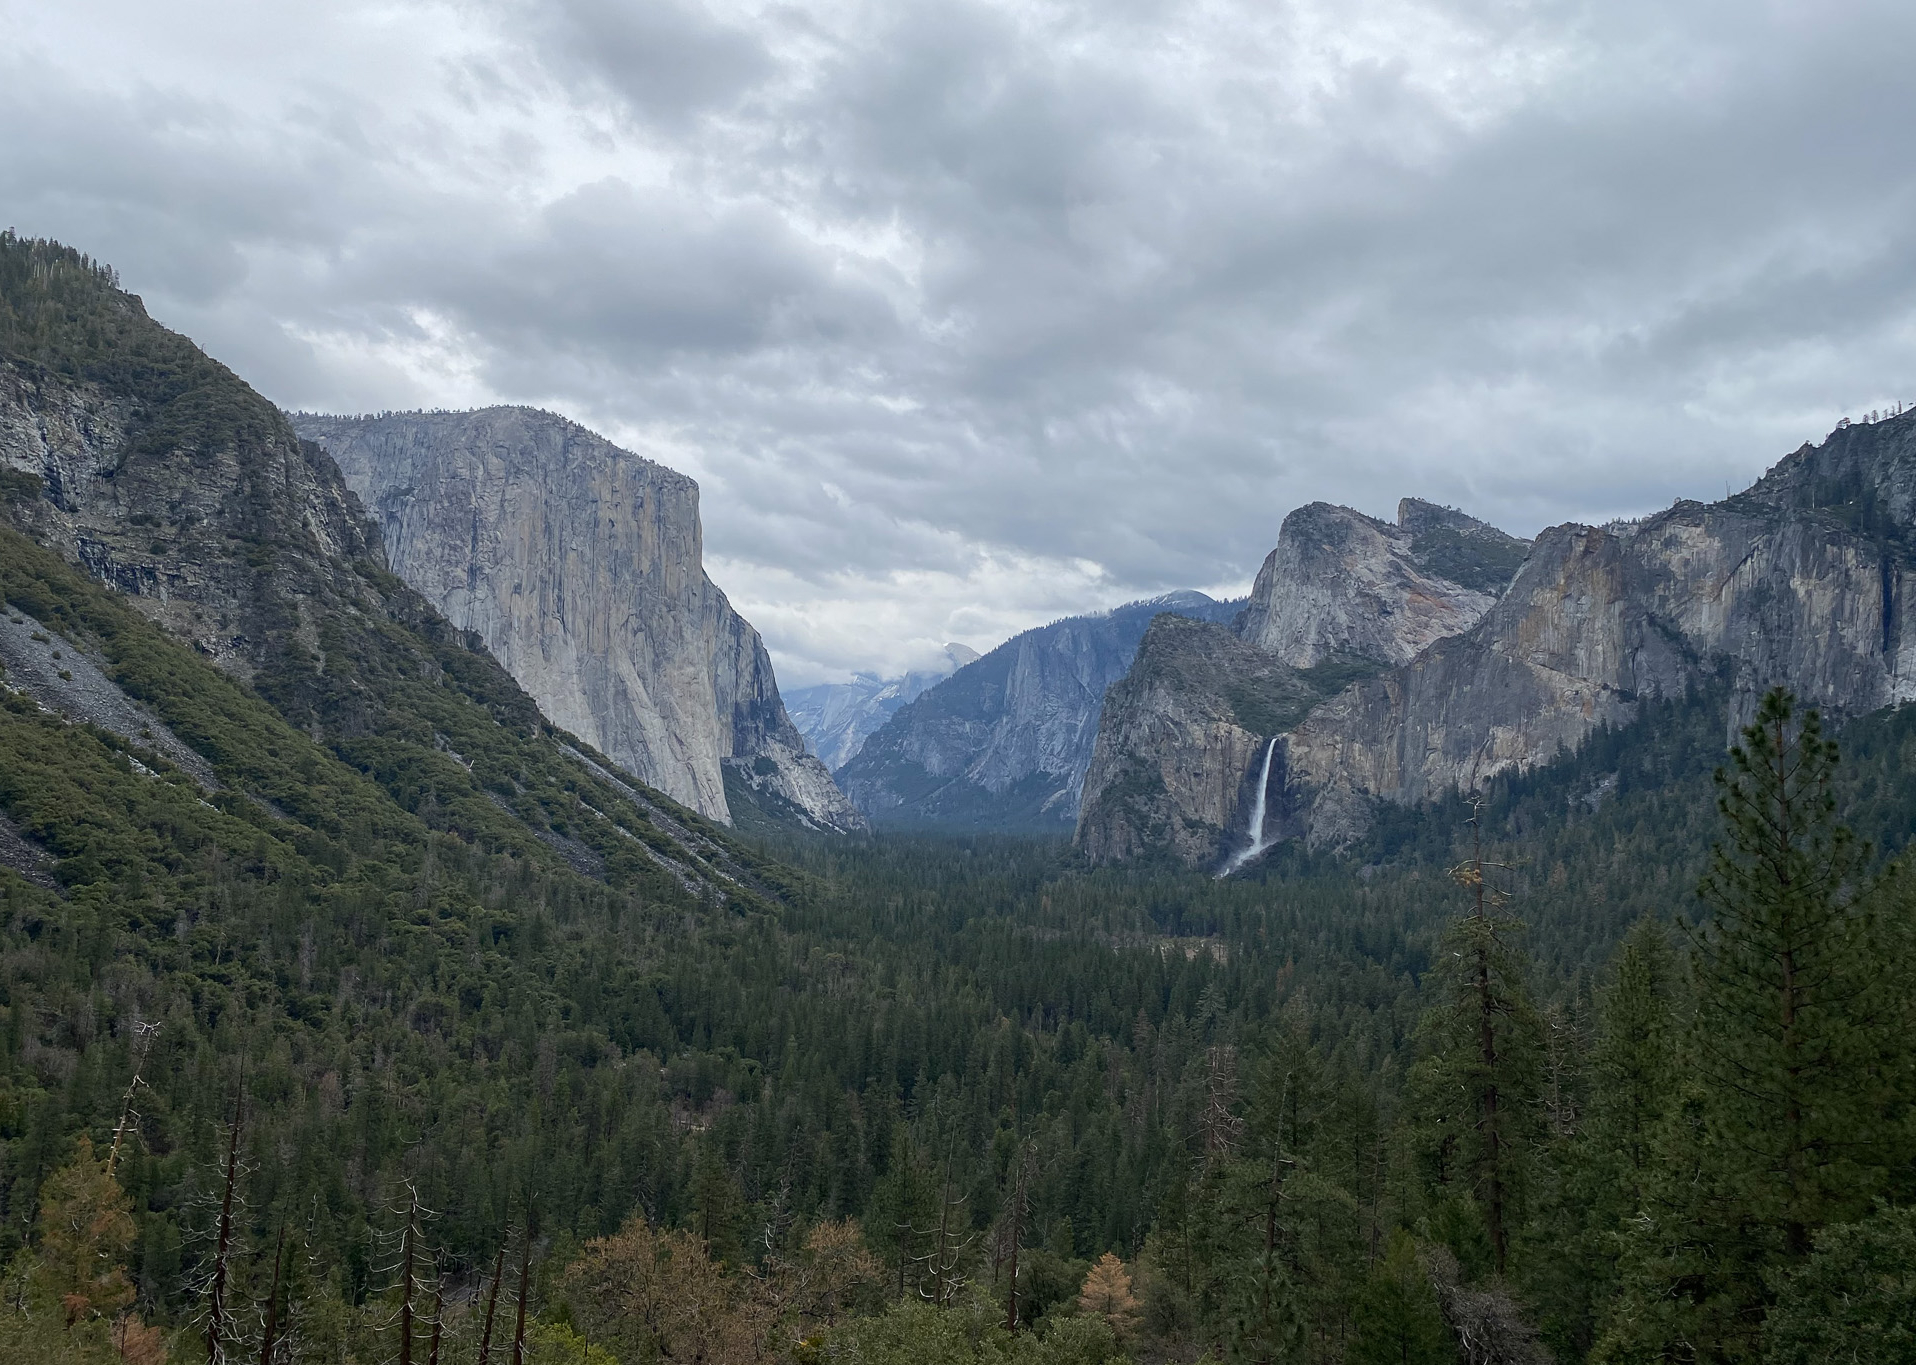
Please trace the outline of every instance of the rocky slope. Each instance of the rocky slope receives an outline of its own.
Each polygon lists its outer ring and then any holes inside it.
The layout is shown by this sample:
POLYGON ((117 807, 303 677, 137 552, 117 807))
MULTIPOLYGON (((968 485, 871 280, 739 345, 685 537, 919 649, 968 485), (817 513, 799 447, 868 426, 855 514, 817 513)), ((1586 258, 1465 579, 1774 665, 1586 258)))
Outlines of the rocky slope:
POLYGON ((1406 661, 1484 618, 1530 546, 1456 511, 1405 498, 1394 525, 1319 502, 1290 513, 1256 580, 1250 600, 1230 630, 1163 621, 1153 625, 1130 673, 1108 696, 1085 783, 1076 839, 1094 861, 1109 862, 1160 852, 1192 866, 1215 863, 1230 851, 1291 830, 1306 809, 1286 797, 1284 752, 1264 763, 1272 739, 1295 728, 1316 705, 1354 682, 1406 661), (1247 813, 1257 806, 1257 778, 1271 770, 1261 830, 1249 830, 1247 813))
MULTIPOLYGON (((1328 555, 1273 554, 1241 632, 1275 657, 1300 660, 1337 645, 1391 665, 1353 679, 1284 730, 1272 767, 1269 832, 1338 847, 1364 832, 1377 802, 1414 803, 1548 761, 1601 726, 1629 723, 1644 701, 1728 687, 1727 734, 1768 687, 1782 684, 1838 721, 1916 698, 1916 414, 1837 429, 1822 445, 1799 448, 1747 491, 1712 505, 1685 501, 1642 521, 1601 527, 1562 525, 1542 532, 1506 588, 1480 614, 1464 592, 1487 593, 1511 545, 1408 502, 1400 518, 1417 572, 1445 576, 1460 592, 1430 592, 1397 557, 1391 536, 1316 507, 1298 513, 1328 555), (1473 585, 1453 556, 1473 549, 1493 552, 1473 585), (1441 557, 1416 551, 1419 524, 1443 530, 1441 557), (1397 628, 1395 651, 1374 632, 1397 628)), ((1146 801, 1096 802, 1089 782, 1079 841, 1106 860, 1161 848, 1197 865, 1244 841, 1245 793, 1230 809, 1225 835, 1206 848, 1230 761, 1249 775, 1254 748, 1242 733, 1204 735, 1203 697, 1220 692, 1243 661, 1218 653, 1219 676, 1194 689, 1115 688, 1105 721, 1111 748, 1093 772, 1136 773, 1155 763, 1165 788, 1146 801)))
POLYGON ((1686 501, 1636 524, 1609 527, 1563 526, 1548 529, 1502 601, 1471 630, 1438 644, 1412 664, 1357 685, 1309 717, 1286 741, 1288 780, 1310 810, 1305 830, 1315 843, 1339 843, 1363 827, 1368 799, 1409 802, 1543 761, 1602 723, 1630 719, 1642 698, 1673 696, 1727 675, 1735 702, 1728 724, 1735 726, 1764 689, 1781 684, 1837 720, 1916 698, 1916 623, 1912 619, 1912 532, 1916 532, 1916 417, 1837 430, 1822 446, 1801 448, 1744 493, 1710 506, 1686 501))
MULTIPOLYGON (((157 323, 99 267, 63 247, 0 234, 0 589, 4 589, 7 721, 29 740, 50 717, 124 744, 146 771, 177 770, 228 813, 326 860, 349 843, 373 858, 409 856, 441 837, 466 846, 474 859, 507 858, 564 878, 583 876, 650 900, 713 904, 752 893, 754 857, 656 790, 605 780, 599 759, 556 731, 474 636, 456 629, 388 569, 379 535, 332 460, 230 371, 157 323)), ((99 862, 85 832, 40 812, 33 827, 64 830, 70 856, 99 862)), ((30 804, 41 794, 22 788, 0 800, 30 804)), ((25 829, 21 805, 0 812, 25 829)))
POLYGON ((847 683, 821 684, 784 692, 788 712, 810 749, 829 769, 837 770, 857 754, 867 738, 884 724, 896 711, 980 656, 966 645, 947 643, 936 666, 910 671, 896 678, 881 678, 874 674, 859 674, 847 683))
POLYGON ((1016 636, 900 709, 837 774, 841 787, 876 824, 1066 831, 1075 818, 1107 688, 1125 673, 1152 618, 1166 612, 1208 621, 1230 619, 1239 606, 1190 592, 1121 607, 1105 614, 1065 619, 1016 636))
POLYGON ((401 413, 370 417, 292 416, 297 431, 327 449, 379 525, 393 568, 460 628, 474 632, 554 722, 583 738, 633 775, 712 819, 730 822, 732 799, 758 800, 826 829, 851 829, 865 823, 806 745, 784 709, 765 646, 703 571, 697 484, 560 417, 528 408, 504 407, 464 413, 401 413))

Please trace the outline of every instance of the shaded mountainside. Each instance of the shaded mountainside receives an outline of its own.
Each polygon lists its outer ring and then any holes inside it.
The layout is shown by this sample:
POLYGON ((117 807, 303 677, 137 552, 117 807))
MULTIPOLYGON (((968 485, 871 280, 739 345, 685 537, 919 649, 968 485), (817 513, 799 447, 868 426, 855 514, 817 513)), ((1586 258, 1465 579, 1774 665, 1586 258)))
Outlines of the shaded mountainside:
MULTIPOLYGON (((1233 843, 1250 841, 1244 830, 1272 739, 1296 726, 1314 706, 1354 682, 1411 658, 1432 643, 1480 621, 1529 548, 1527 543, 1451 509, 1405 498, 1394 526, 1345 508, 1315 502, 1288 515, 1255 583, 1250 600, 1231 628, 1187 629, 1167 620, 1155 624, 1130 674, 1106 699, 1075 838, 1090 858, 1100 863, 1166 853, 1190 867, 1212 863, 1233 843)), ((1267 836, 1296 817, 1284 802, 1267 803, 1267 836)))
POLYGON ((1189 592, 1120 607, 1102 615, 1069 618, 1016 636, 899 710, 836 775, 846 793, 876 824, 1067 831, 1075 818, 1107 688, 1125 673, 1152 618, 1164 612, 1212 622, 1230 619, 1240 606, 1189 592))
MULTIPOLYGON (((1306 659, 1338 643, 1382 664, 1286 726, 1272 770, 1267 835, 1301 836, 1315 846, 1347 846, 1377 819, 1378 803, 1421 803, 1547 762, 1601 726, 1627 726, 1645 701, 1725 688, 1724 734, 1733 733, 1763 690, 1782 684, 1838 722, 1916 697, 1916 636, 1910 614, 1916 510, 1916 416, 1841 429, 1786 458, 1747 491, 1713 505, 1685 501, 1636 524, 1552 527, 1527 546, 1459 515, 1406 500, 1397 530, 1321 505, 1292 514, 1239 631, 1275 658, 1306 659), (1464 583, 1507 585, 1494 597, 1464 583), (1441 563, 1451 589, 1428 582, 1441 563)), ((1119 692, 1148 715, 1106 709, 1112 754, 1097 771, 1162 771, 1167 789, 1129 814, 1087 800, 1078 838, 1098 858, 1167 850, 1195 866, 1246 840, 1252 766, 1241 734, 1203 742, 1171 723, 1180 704, 1160 686, 1119 692), (1234 762, 1242 784, 1215 845, 1173 832, 1213 828, 1220 808, 1215 791, 1234 762), (1187 790, 1176 774, 1203 773, 1187 790)), ((1219 655, 1226 676, 1197 688, 1199 708, 1244 666, 1219 655)))
POLYGON ((555 415, 529 408, 503 407, 460 413, 400 413, 369 417, 292 416, 299 434, 326 447, 379 524, 392 568, 459 628, 474 631, 553 722, 585 739, 630 773, 712 819, 731 821, 730 794, 830 830, 864 825, 787 717, 764 644, 704 572, 697 483, 555 415))
MULTIPOLYGON (((755 859, 692 811, 610 774, 603 762, 553 728, 474 637, 455 629, 385 567, 379 539, 330 459, 228 370, 156 323, 100 269, 61 247, 0 240, 0 454, 8 529, 1 535, 13 735, 38 752, 87 754, 86 763, 127 761, 137 787, 149 773, 180 772, 223 811, 341 874, 372 849, 448 836, 481 855, 667 902, 757 897, 755 859)), ((28 781, 29 759, 17 758, 0 810, 44 848, 69 887, 119 875, 92 843, 120 828, 51 797, 67 780, 28 781)), ((213 835, 174 833, 196 848, 213 835)))
POLYGON ((835 771, 855 756, 867 738, 900 709, 962 667, 979 659, 977 652, 962 644, 946 644, 939 666, 911 671, 889 680, 872 674, 858 674, 851 682, 822 684, 786 691, 785 698, 789 714, 813 753, 829 768, 835 771))

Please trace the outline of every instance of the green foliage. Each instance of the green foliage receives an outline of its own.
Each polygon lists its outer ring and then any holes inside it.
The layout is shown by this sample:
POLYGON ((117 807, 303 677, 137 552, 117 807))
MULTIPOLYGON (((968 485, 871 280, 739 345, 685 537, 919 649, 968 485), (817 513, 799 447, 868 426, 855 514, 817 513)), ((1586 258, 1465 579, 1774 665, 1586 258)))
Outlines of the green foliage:
POLYGON ((979 1298, 952 1309, 941 1310, 922 1303, 904 1302, 883 1315, 854 1322, 829 1334, 814 1359, 836 1365, 1116 1365, 1125 1360, 1108 1328, 1096 1318, 1065 1318, 1040 1333, 1008 1333, 1002 1327, 996 1306, 979 1298))
POLYGON ((1890 1365, 1916 1358, 1916 1211, 1886 1206, 1864 1220, 1830 1227, 1817 1234, 1814 1252, 1802 1266, 1781 1278, 1775 1304, 1766 1321, 1764 1360, 1770 1365, 1820 1365, 1824 1362, 1842 1362, 1846 1365, 1890 1365))
POLYGON ((1348 1358, 1351 1365, 1450 1365, 1457 1357, 1457 1346, 1441 1315, 1437 1297, 1416 1256, 1415 1243, 1408 1232, 1400 1228, 1392 1233, 1384 1256, 1372 1270, 1357 1301, 1354 1333, 1348 1358))
POLYGON ((1713 914, 1699 932, 1694 962, 1696 1008, 1682 1048, 1683 1082, 1664 1099, 1640 1212, 1626 1226, 1624 1284, 1601 1355, 1632 1360, 1690 1341, 1710 1359, 1754 1359, 1776 1283, 1806 1261, 1819 1228, 1860 1217, 1877 1191, 1894 1188, 1907 1164, 1908 1047, 1907 948, 1884 913, 1897 885, 1865 878, 1866 852, 1835 819, 1836 753, 1813 712, 1799 718, 1791 698, 1779 692, 1767 695, 1718 782, 1725 835, 1700 889, 1713 914))

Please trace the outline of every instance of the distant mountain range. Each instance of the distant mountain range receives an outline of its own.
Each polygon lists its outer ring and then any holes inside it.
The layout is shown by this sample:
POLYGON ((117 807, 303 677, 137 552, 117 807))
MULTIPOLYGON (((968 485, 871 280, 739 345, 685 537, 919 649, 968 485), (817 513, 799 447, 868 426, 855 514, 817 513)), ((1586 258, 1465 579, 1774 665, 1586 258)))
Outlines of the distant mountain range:
POLYGON ((898 677, 884 678, 862 672, 846 683, 833 683, 786 690, 783 695, 788 712, 812 752, 830 769, 837 770, 855 756, 867 738, 902 707, 980 656, 977 651, 958 643, 948 643, 935 667, 910 671, 898 677))
POLYGON ((841 788, 878 825, 1067 832, 1073 827, 1106 689, 1125 674, 1149 621, 1163 612, 1212 623, 1236 617, 1242 602, 1219 602, 1199 592, 1182 592, 1092 615, 1069 618, 1024 632, 955 672, 894 712, 835 773, 841 788))

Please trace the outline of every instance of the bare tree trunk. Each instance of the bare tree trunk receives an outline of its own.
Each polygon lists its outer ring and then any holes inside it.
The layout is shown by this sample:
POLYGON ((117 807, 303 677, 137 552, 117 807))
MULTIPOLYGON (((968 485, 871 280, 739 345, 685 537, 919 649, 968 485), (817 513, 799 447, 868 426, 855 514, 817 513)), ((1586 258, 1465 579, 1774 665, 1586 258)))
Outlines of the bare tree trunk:
POLYGON ((124 1136, 134 1115, 132 1104, 142 1080, 143 1068, 152 1039, 159 1029, 159 1024, 136 1023, 134 1027, 139 1038, 139 1046, 135 1057, 133 1074, 123 1098, 123 1104, 106 1165, 106 1172, 109 1177, 113 1175, 124 1136))
POLYGON ((264 1326, 259 1365, 271 1365, 272 1355, 277 1342, 278 1314, 285 1236, 285 1226, 282 1220, 276 1244, 273 1272, 264 1326))
POLYGON ((503 1260, 505 1253, 505 1238, 503 1238, 496 1256, 490 1289, 488 1295, 477 1365, 489 1365, 493 1327, 503 1269, 503 1260))
POLYGON ((236 1091, 234 1112, 230 1132, 221 1211, 217 1227, 215 1261, 209 1297, 208 1346, 209 1365, 221 1365, 223 1358, 223 1337, 226 1325, 224 1305, 232 1227, 232 1213, 237 1177, 237 1156, 243 1093, 243 1086, 236 1091))
POLYGON ((399 1365, 412 1365, 413 1325, 412 1295, 413 1291, 413 1267, 415 1252, 415 1226, 418 1202, 416 1190, 408 1185, 409 1201, 406 1224, 402 1237, 402 1246, 399 1365))
POLYGON ((440 1350, 442 1339, 443 1317, 443 1276, 436 1271, 432 1313, 432 1330, 430 1339, 428 1365, 439 1365, 440 1350))
POLYGON ((517 1300, 515 1333, 511 1360, 513 1365, 524 1365, 524 1345, 530 1252, 534 1229, 534 1217, 528 1212, 523 1241, 517 1300))

